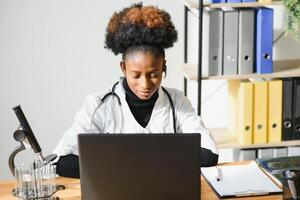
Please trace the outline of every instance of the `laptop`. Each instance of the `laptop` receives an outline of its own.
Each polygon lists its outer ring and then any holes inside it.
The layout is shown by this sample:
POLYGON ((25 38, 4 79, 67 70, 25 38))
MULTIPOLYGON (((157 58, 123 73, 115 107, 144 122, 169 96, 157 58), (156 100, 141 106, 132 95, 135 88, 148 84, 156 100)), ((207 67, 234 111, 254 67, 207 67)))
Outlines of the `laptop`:
POLYGON ((81 183, 81 191, 82 199, 87 200, 200 200, 200 134, 81 134, 78 136, 79 148, 80 171, 81 183))

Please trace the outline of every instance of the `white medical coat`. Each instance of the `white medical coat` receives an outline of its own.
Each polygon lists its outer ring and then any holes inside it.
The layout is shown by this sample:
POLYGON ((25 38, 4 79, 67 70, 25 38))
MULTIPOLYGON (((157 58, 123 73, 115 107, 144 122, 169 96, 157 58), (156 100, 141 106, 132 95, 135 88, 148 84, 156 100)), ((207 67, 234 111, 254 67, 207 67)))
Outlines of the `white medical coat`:
MULTIPOLYGON (((158 91, 159 96, 154 106, 150 120, 145 128, 140 125, 133 116, 125 98, 125 91, 122 85, 122 79, 115 89, 115 93, 120 97, 121 105, 118 104, 117 98, 111 95, 105 99, 104 103, 100 103, 103 96, 111 91, 112 87, 105 92, 93 94, 87 96, 84 104, 75 116, 74 121, 70 128, 66 131, 53 152, 59 156, 71 154, 78 155, 78 145, 77 136, 81 133, 131 133, 174 133, 173 124, 172 111, 169 100, 165 92, 160 87, 158 91), (93 113, 94 115, 92 125, 91 124, 93 113)), ((177 133, 201 133, 201 147, 209 149, 214 153, 218 154, 217 148, 213 139, 210 135, 208 130, 204 126, 200 117, 197 115, 190 102, 181 91, 169 88, 165 88, 171 96, 175 108, 176 124, 177 133)))

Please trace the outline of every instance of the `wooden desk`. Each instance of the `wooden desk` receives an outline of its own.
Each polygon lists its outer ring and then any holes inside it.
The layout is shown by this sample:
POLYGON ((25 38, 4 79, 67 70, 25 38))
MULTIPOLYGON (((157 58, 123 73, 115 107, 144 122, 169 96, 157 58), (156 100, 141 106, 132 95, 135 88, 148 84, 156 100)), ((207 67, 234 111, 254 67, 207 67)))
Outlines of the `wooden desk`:
MULTIPOLYGON (((78 179, 68 178, 62 177, 58 177, 56 180, 56 184, 59 184, 67 186, 65 190, 57 191, 54 196, 58 196, 61 199, 76 200, 80 200, 81 198, 80 184, 80 180, 78 179)), ((12 200, 19 199, 11 195, 11 191, 14 187, 15 186, 15 182, 13 181, 0 181, 0 200, 12 200)))
MULTIPOLYGON (((79 179, 75 179, 62 177, 58 177, 56 181, 57 184, 61 184, 66 186, 66 190, 59 191, 54 195, 60 197, 60 199, 77 200, 81 199, 80 183, 79 179)), ((18 198, 13 197, 10 193, 15 184, 14 181, 0 181, 0 200, 16 199, 18 198)), ((205 178, 201 177, 201 200, 217 200, 218 198, 204 179, 205 178)), ((268 196, 260 196, 239 198, 239 200, 280 200, 282 199, 282 195, 270 195, 268 196)), ((240 162, 238 164, 248 163, 246 162, 240 162)))
MULTIPOLYGON (((61 177, 57 177, 57 184, 62 184, 66 186, 66 190, 58 191, 55 196, 59 196, 61 200, 62 199, 75 200, 80 200, 80 183, 79 179, 74 179, 61 177)), ((13 197, 10 193, 11 189, 15 186, 13 181, 0 181, 0 200, 16 199, 18 199, 13 197)), ((203 178, 201 176, 201 200, 217 200, 218 198, 203 178)), ((279 195, 272 195, 270 196, 250 197, 242 198, 238 198, 241 200, 281 200, 283 196, 279 195)))

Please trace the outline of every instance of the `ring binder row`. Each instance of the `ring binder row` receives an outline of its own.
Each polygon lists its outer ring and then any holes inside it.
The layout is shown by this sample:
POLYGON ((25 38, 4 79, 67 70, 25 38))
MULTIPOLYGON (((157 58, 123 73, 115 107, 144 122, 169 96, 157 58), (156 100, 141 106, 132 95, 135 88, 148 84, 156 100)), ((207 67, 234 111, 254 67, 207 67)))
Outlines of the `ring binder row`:
POLYGON ((222 9, 215 9, 205 10, 203 20, 203 24, 207 24, 209 33, 203 34, 203 41, 208 41, 208 54, 202 51, 203 63, 203 72, 207 72, 207 76, 222 75, 245 74, 257 73, 261 74, 273 72, 272 50, 273 44, 273 9, 269 8, 261 7, 259 8, 244 8, 227 11, 223 11, 222 9))
POLYGON ((300 140, 300 78, 284 78, 286 79, 260 82, 256 82, 233 80, 228 80, 228 89, 230 108, 229 130, 232 134, 236 133, 239 143, 243 145, 258 144, 281 142, 283 140, 300 140))

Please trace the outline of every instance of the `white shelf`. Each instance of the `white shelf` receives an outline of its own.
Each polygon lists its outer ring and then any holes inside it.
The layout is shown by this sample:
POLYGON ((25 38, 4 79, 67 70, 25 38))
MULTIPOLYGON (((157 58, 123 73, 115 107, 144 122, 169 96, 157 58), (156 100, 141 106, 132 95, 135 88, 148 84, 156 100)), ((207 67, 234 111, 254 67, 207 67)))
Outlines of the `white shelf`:
POLYGON ((281 147, 296 146, 300 146, 300 140, 282 141, 278 143, 269 143, 257 144, 245 145, 239 144, 236 137, 231 134, 229 134, 227 130, 225 128, 221 129, 222 128, 218 129, 210 129, 210 132, 215 140, 217 144, 218 148, 222 149, 226 148, 241 149, 249 149, 268 148, 281 147))
MULTIPOLYGON (((274 66, 273 67, 274 71, 273 73, 263 74, 258 74, 256 73, 244 75, 226 75, 214 76, 210 76, 203 74, 202 77, 203 80, 207 80, 228 79, 241 79, 260 78, 264 79, 277 78, 298 77, 300 77, 300 62, 299 58, 294 60, 278 60, 273 62, 274 66)), ((196 64, 182 64, 180 67, 183 72, 184 76, 189 80, 197 80, 198 76, 198 65, 196 64)))

